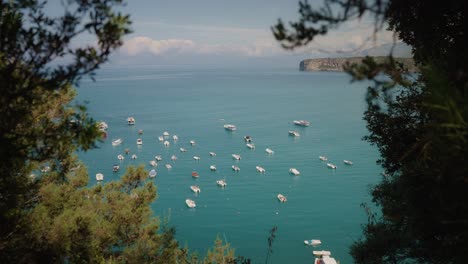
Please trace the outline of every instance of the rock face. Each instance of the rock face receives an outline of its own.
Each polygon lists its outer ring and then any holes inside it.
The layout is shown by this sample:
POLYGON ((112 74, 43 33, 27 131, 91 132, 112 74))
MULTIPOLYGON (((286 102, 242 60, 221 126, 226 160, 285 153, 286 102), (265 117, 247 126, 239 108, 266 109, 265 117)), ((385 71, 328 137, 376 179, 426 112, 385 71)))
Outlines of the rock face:
MULTIPOLYGON (((345 58, 330 58, 308 59, 304 60, 300 62, 299 70, 304 71, 336 71, 340 72, 344 71, 343 66, 347 63, 351 64, 355 63, 359 64, 365 57, 349 57, 345 58)), ((414 65, 414 61, 410 58, 394 58, 398 61, 404 64, 408 68, 410 72, 416 72, 417 70, 416 66, 414 65)), ((383 56, 381 57, 373 57, 377 62, 381 62, 387 59, 383 56)))

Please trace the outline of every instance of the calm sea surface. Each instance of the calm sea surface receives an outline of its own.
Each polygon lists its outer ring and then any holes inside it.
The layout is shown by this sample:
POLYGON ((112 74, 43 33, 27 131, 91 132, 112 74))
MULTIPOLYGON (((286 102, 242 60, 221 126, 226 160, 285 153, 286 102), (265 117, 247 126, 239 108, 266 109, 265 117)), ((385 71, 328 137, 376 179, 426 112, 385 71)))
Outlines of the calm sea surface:
POLYGON ((306 73, 291 69, 225 69, 188 67, 137 66, 139 67, 105 69, 100 71, 95 82, 84 81, 78 89, 78 101, 89 101, 89 111, 96 120, 103 120, 109 124, 108 137, 97 149, 79 155, 89 168, 90 184, 96 184, 95 174, 102 171, 105 181, 117 180, 125 172, 112 173, 112 165, 118 163, 123 168, 130 165, 143 164, 150 170, 149 161, 162 154, 154 181, 158 188, 158 197, 152 206, 156 215, 170 217, 170 224, 176 226, 179 243, 204 254, 218 235, 236 248, 236 253, 251 258, 254 263, 264 263, 267 249, 268 232, 274 226, 278 227, 270 263, 311 263, 313 259, 312 250, 330 250, 333 256, 343 264, 353 262, 347 250, 351 243, 361 236, 361 224, 366 223, 366 216, 359 204, 369 201, 368 187, 379 179, 380 168, 375 164, 378 154, 377 150, 360 140, 366 133, 365 123, 362 118, 365 107, 364 97, 366 85, 362 83, 350 83, 349 77, 343 73, 306 73), (129 155, 120 163, 117 157, 126 147, 139 156, 137 160, 132 160, 129 155), (304 239, 321 239, 323 245, 314 248, 303 245, 304 239), (157 139, 165 131, 169 132, 171 145, 167 148, 157 139), (324 155, 338 167, 336 171, 327 168, 326 163, 319 160, 318 155, 324 155), (310 120, 311 127, 296 127, 291 122, 298 119, 310 120), (246 134, 252 136, 255 150, 247 148, 243 139, 246 134), (197 207, 189 210, 185 204, 186 197, 195 200, 197 207), (197 196, 188 188, 195 183, 201 187, 201 193, 197 196), (222 127, 227 123, 237 125, 237 131, 229 132, 222 127), (228 186, 223 189, 215 184, 217 179, 226 179, 228 186), (280 203, 276 197, 279 192, 287 196, 288 202, 280 203), (126 118, 134 115, 136 126, 127 126, 126 118), (297 130, 302 136, 295 138, 288 136, 288 130, 297 130), (111 139, 121 138, 125 141, 119 146, 112 146, 111 139), (293 176, 288 171, 293 166, 301 172, 301 176, 293 176), (258 164, 266 169, 266 174, 259 174, 255 168, 258 164), (344 159, 353 160, 354 166, 343 165, 344 159), (200 175, 199 179, 192 179, 191 171, 197 171, 200 175), (237 162, 230 156, 235 153, 243 157, 237 162), (266 147, 275 150, 274 155, 268 155, 265 151, 266 147), (144 145, 137 147, 136 141, 141 136, 144 145), (241 170, 235 173, 231 168, 235 163, 241 170), (217 172, 210 171, 209 165, 217 165, 217 172), (174 133, 180 138, 176 143, 171 139, 174 133), (210 158, 209 151, 217 152, 217 156, 210 158), (166 162, 173 166, 172 170, 165 169, 166 162), (189 144, 190 139, 198 142, 194 147, 189 144), (173 155, 179 157, 175 162, 169 158, 173 155), (181 153, 179 147, 187 148, 187 152, 181 153), (144 135, 137 135, 140 129, 144 129, 144 135), (195 155, 202 158, 198 161, 192 159, 195 155))

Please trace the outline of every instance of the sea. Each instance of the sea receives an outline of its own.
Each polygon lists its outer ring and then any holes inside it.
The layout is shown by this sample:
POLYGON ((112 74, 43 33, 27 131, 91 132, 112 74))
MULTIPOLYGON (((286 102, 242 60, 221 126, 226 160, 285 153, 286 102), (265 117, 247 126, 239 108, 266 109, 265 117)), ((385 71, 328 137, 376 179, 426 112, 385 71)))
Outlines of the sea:
POLYGON ((270 230, 277 226, 268 263, 314 263, 313 250, 329 250, 341 264, 353 262, 349 252, 350 245, 362 236, 362 225, 366 223, 367 216, 361 204, 370 202, 369 188, 380 179, 381 168, 376 164, 379 154, 376 148, 361 139, 368 133, 363 116, 366 107, 365 96, 368 83, 352 82, 349 74, 338 72, 301 72, 297 68, 231 67, 183 65, 139 65, 135 66, 114 66, 99 70, 95 81, 83 80, 78 88, 77 102, 85 103, 92 118, 108 123, 108 136, 97 148, 79 155, 89 169, 90 185, 97 185, 95 173, 104 173, 104 182, 119 180, 127 166, 142 164, 149 170, 153 168, 148 164, 157 155, 163 156, 156 169, 157 175, 153 180, 157 187, 157 198, 151 206, 155 214, 176 228, 176 238, 181 246, 186 246, 192 251, 204 255, 218 237, 226 241, 236 250, 236 254, 252 259, 252 263, 265 263, 268 253, 270 230), (166 139, 170 144, 167 148, 157 139, 166 131, 171 135, 166 139), (315 247, 305 245, 304 240, 321 239, 322 245, 315 247), (309 120, 310 127, 295 126, 292 120, 309 120), (325 156, 338 167, 332 170, 318 156, 325 156), (245 135, 251 136, 255 149, 246 148, 245 135), (197 206, 191 209, 184 204, 187 198, 194 200, 197 206), (194 194, 190 188, 191 184, 200 186, 201 194, 194 194), (223 128, 224 124, 234 124, 238 130, 228 131, 223 128), (225 188, 218 187, 215 181, 223 179, 228 183, 225 188), (281 204, 276 197, 280 193, 287 197, 287 202, 281 204), (124 139, 122 144, 113 147, 111 141, 118 138, 124 139), (288 172, 290 168, 297 168, 301 175, 295 176, 288 172), (131 115, 136 121, 134 126, 127 125, 127 119, 131 115), (121 169, 116 173, 111 172, 113 164, 119 164, 121 169), (289 136, 290 129, 299 132, 299 137, 289 136), (232 154, 241 154, 241 161, 233 160, 232 154), (267 170, 263 174, 256 171, 256 165, 267 170), (241 167, 237 173, 231 169, 232 164, 241 167), (199 173, 198 180, 191 176, 193 170, 199 173), (354 165, 345 165, 342 160, 351 160, 354 165), (137 147, 136 140, 142 138, 143 145, 137 147), (119 154, 126 156, 122 162, 116 158, 119 154), (270 155, 265 152, 266 147, 275 152, 270 155), (216 165, 217 171, 211 171, 209 165, 216 165), (178 142, 172 139, 172 135, 178 135, 178 142), (125 148, 130 149, 130 154, 124 155, 125 148), (135 154, 139 157, 132 161, 131 154, 135 154), (167 169, 164 164, 171 164, 173 169, 167 169), (180 152, 179 148, 186 148, 188 152, 180 152), (172 155, 178 156, 176 161, 171 160, 172 155), (210 156, 208 152, 215 152, 217 156, 210 156), (189 140, 193 140, 197 143, 192 146, 189 140))

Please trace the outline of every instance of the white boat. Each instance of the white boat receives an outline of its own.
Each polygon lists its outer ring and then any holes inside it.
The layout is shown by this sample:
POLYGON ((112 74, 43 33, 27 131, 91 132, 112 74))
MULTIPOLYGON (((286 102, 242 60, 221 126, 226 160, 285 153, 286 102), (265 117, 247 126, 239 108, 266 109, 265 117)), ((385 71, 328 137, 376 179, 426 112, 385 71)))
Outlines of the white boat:
POLYGON ((327 163, 327 167, 331 168, 332 169, 337 169, 337 166, 331 163, 327 163))
POLYGON ((296 175, 294 176, 300 175, 300 172, 295 168, 290 168, 289 171, 291 174, 296 175))
POLYGON ((310 240, 304 240, 304 244, 312 246, 316 246, 321 244, 321 241, 317 239, 314 239, 310 240))
POLYGON ((353 165, 353 162, 348 160, 343 160, 344 164, 349 165, 353 165))
POLYGON ((168 141, 164 141, 164 143, 163 143, 165 147, 169 147, 170 146, 170 142, 168 141))
POLYGON ((156 161, 161 161, 162 159, 163 158, 159 155, 156 155, 155 158, 156 161))
POLYGON ((188 151, 184 148, 180 148, 180 152, 185 152, 188 151))
POLYGON ((117 172, 119 170, 120 166, 118 164, 114 164, 113 167, 113 172, 117 172))
POLYGON ((216 171, 216 169, 217 169, 215 165, 211 165, 210 168, 211 171, 216 171))
POLYGON ((265 152, 271 155, 272 154, 274 154, 274 151, 268 148, 267 149, 266 147, 265 152))
POLYGON ((262 167, 260 166, 256 166, 256 170, 261 173, 265 173, 266 170, 262 167))
POLYGON ((169 137, 170 134, 166 131, 164 132, 163 133, 164 138, 165 137, 169 137))
POLYGON ((329 256, 323 256, 319 258, 315 258, 314 263, 315 264, 337 264, 337 261, 333 258, 329 256))
POLYGON ((123 159, 124 161, 124 156, 121 154, 120 153, 117 157, 118 159, 122 161, 123 159))
POLYGON ((115 146, 119 145, 124 141, 120 138, 116 139, 112 141, 112 145, 115 146))
POLYGON ((176 141, 178 140, 178 136, 177 135, 173 135, 173 140, 176 141))
POLYGON ((237 129, 235 125, 229 124, 225 124, 224 127, 226 130, 231 131, 235 131, 237 129))
POLYGON ((247 135, 248 136, 244 136, 244 140, 247 142, 252 142, 252 137, 247 135))
POLYGON ((168 169, 172 169, 172 166, 169 164, 165 164, 165 167, 168 169))
POLYGON ((137 139, 136 143, 138 144, 136 145, 142 145, 143 144, 142 139, 138 138, 140 139, 137 139))
POLYGON ((325 156, 319 156, 319 159, 323 161, 327 161, 329 159, 325 156))
POLYGON ((310 126, 310 122, 305 120, 294 120, 293 123, 298 126, 301 126, 306 127, 310 126))
POLYGON ((235 171, 240 171, 240 168, 238 166, 234 165, 232 165, 232 169, 235 171))
POLYGON ((190 208, 194 208, 196 207, 196 203, 192 200, 190 199, 186 199, 185 204, 186 202, 186 205, 190 208))
POLYGON ((237 154, 232 154, 232 157, 237 160, 241 160, 241 156, 237 154))
POLYGON ((193 140, 190 140, 190 143, 192 146, 196 144, 197 143, 193 140))
POLYGON ((105 122, 103 121, 101 121, 97 123, 98 129, 101 131, 106 131, 108 128, 108 124, 105 122))
POLYGON ((288 131, 288 132, 290 136, 298 137, 301 135, 296 131, 288 131))
POLYGON ((149 176, 151 178, 152 178, 156 177, 157 173, 156 170, 152 169, 151 171, 150 169, 149 176))
POLYGON ((136 158, 137 160, 137 155, 135 154, 134 154, 130 157, 135 160, 136 158))
POLYGON ((331 254, 331 252, 329 251, 321 250, 319 251, 315 251, 311 252, 313 253, 313 255, 320 257, 326 256, 330 256, 331 254))
POLYGON ((99 181, 103 181, 104 177, 105 176, 101 173, 97 173, 96 176, 96 180, 99 181))
POLYGON ((135 118, 133 117, 128 117, 127 120, 128 125, 135 125, 135 118))
POLYGON ((282 194, 278 194, 277 197, 279 201, 285 203, 283 202, 287 202, 287 198, 283 195, 282 194))
POLYGON ((202 192, 201 191, 200 187, 197 185, 193 185, 191 186, 190 187, 190 188, 193 192, 198 193, 202 192))
POLYGON ((255 149, 255 145, 250 143, 247 143, 246 146, 250 149, 255 149))
POLYGON ((151 160, 150 162, 149 160, 149 164, 154 167, 158 166, 157 165, 157 162, 155 160, 151 160))
POLYGON ((200 157, 198 156, 194 156, 193 159, 199 161, 200 159, 200 157))
POLYGON ((174 155, 172 155, 171 158, 171 160, 176 161, 177 159, 178 158, 174 155))
POLYGON ((163 142, 164 140, 165 139, 161 136, 159 136, 158 139, 158 141, 163 142))
POLYGON ((214 156, 216 156, 216 153, 214 152, 209 152, 209 155, 213 157, 214 156))
POLYGON ((217 185, 219 185, 221 187, 226 187, 227 185, 227 183, 223 180, 218 180, 216 181, 217 185))

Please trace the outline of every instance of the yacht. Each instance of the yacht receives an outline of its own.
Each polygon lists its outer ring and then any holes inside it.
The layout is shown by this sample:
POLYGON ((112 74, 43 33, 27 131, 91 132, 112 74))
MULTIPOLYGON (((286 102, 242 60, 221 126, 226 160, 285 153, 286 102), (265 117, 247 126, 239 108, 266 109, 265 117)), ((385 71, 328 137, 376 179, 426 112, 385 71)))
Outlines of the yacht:
POLYGON ((282 194, 278 194, 277 197, 279 201, 284 203, 285 202, 287 201, 287 198, 283 195, 282 194))
POLYGON ((310 122, 305 120, 294 120, 293 123, 298 126, 301 126, 306 127, 310 126, 310 122))
POLYGON ((178 136, 177 135, 173 135, 173 139, 174 141, 178 141, 178 136))
POLYGON ((117 172, 119 170, 120 166, 118 164, 114 164, 113 167, 113 172, 117 172))
POLYGON ((246 146, 250 149, 255 149, 255 145, 250 143, 247 143, 246 146))
POLYGON ((332 169, 337 169, 337 166, 331 163, 327 163, 327 167, 331 168, 332 169))
POLYGON ((165 164, 165 167, 168 169, 172 169, 172 166, 169 164, 165 164))
POLYGON ((198 156, 194 156, 193 158, 194 160, 199 161, 200 159, 200 157, 198 156))
POLYGON ((218 180, 216 181, 217 185, 219 185, 221 187, 226 187, 227 186, 227 182, 226 184, 225 180, 218 180))
POLYGON ((191 186, 190 187, 190 188, 193 192, 198 193, 202 192, 201 191, 200 187, 197 185, 193 185, 191 186))
POLYGON ((325 156, 319 156, 319 159, 322 161, 326 161, 329 159, 325 156))
POLYGON ((261 173, 265 173, 266 170, 262 167, 260 166, 256 166, 256 170, 261 173))
POLYGON ((214 156, 216 156, 216 153, 214 152, 209 152, 209 155, 213 157, 214 156))
POLYGON ((186 201, 185 201, 187 206, 190 208, 194 208, 196 207, 196 203, 192 200, 190 199, 186 199, 186 201))
POLYGON ((288 132, 290 136, 298 137, 301 135, 296 131, 288 131, 288 132))
POLYGON ((252 142, 252 137, 248 135, 246 136, 244 136, 244 140, 247 142, 252 142))
POLYGON ((120 153, 117 157, 118 159, 122 161, 123 159, 124 161, 124 156, 121 154, 120 153))
POLYGON ((133 117, 128 117, 127 120, 128 125, 135 125, 135 118, 133 117))
POLYGON ((240 168, 238 166, 234 165, 232 165, 232 169, 235 171, 240 171, 240 168))
POLYGON ((241 156, 237 154, 232 154, 232 157, 237 160, 241 160, 241 156))
POLYGON ((101 173, 97 173, 96 176, 96 180, 99 181, 103 181, 104 177, 105 176, 101 173))
POLYGON ((137 160, 137 155, 135 154, 134 154, 130 157, 135 160, 136 158, 137 160))
POLYGON ((156 170, 152 169, 151 171, 150 169, 149 176, 151 178, 152 178, 156 177, 157 173, 156 170))
POLYGON ((164 143, 163 143, 165 147, 169 147, 170 146, 170 142, 168 141, 164 141, 164 143))
POLYGON ((290 168, 289 171, 291 174, 296 175, 294 176, 300 175, 300 172, 295 168, 290 168))
POLYGON ((211 165, 210 168, 211 171, 216 171, 216 169, 217 169, 215 165, 211 165))
POLYGON ((353 165, 353 162, 348 160, 343 160, 344 164, 349 165, 353 165))
POLYGON ((178 158, 174 155, 172 155, 171 158, 171 160, 176 161, 177 159, 178 158))
POLYGON ((158 139, 158 141, 163 142, 164 140, 163 136, 159 136, 158 139))
POLYGON ((317 239, 313 239, 309 240, 304 240, 304 244, 312 246, 316 246, 321 244, 321 241, 317 239))
POLYGON ((193 171, 191 175, 193 176, 191 177, 198 178, 199 176, 199 174, 197 172, 193 171))
POLYGON ((237 129, 235 125, 229 124, 225 124, 224 127, 226 130, 231 131, 235 131, 237 129))
POLYGON ((185 152, 188 151, 184 148, 180 148, 180 152, 185 152))
POLYGON ((116 139, 112 141, 112 145, 115 146, 119 145, 124 141, 120 138, 116 139))
POLYGON ((274 151, 269 148, 267 148, 266 147, 265 152, 271 155, 272 154, 274 154, 274 151))
POLYGON ((136 143, 138 144, 136 145, 142 145, 143 144, 142 139, 138 138, 140 139, 137 139, 136 143))
POLYGON ((193 146, 197 143, 193 140, 189 140, 191 141, 189 143, 193 146))
POLYGON ((164 132, 163 133, 164 138, 165 137, 169 137, 170 134, 166 131, 164 132))
POLYGON ((162 161, 162 159, 161 155, 156 155, 155 158, 156 161, 162 161))
POLYGON ((150 162, 149 160, 149 164, 153 167, 157 167, 157 162, 155 160, 151 160, 150 162))

